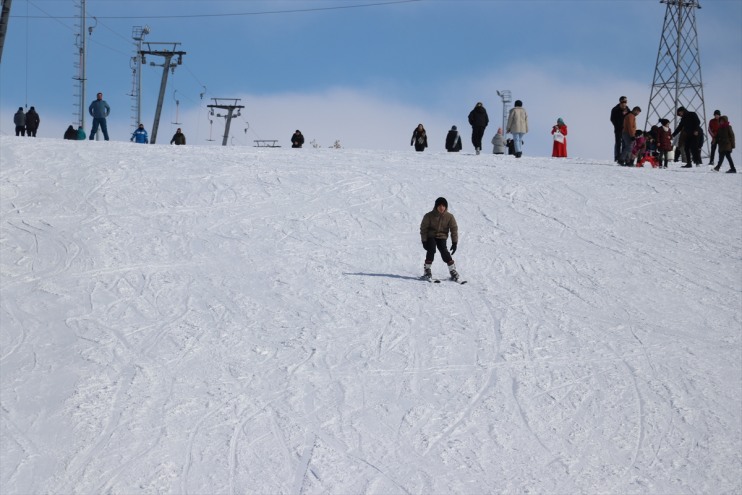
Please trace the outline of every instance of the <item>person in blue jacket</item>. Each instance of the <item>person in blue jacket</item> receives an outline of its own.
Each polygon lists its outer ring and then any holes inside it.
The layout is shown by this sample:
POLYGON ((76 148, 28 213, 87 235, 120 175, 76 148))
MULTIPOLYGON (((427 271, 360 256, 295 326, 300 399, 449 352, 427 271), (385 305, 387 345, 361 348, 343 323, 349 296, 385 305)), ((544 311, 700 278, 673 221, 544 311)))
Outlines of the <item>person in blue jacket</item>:
POLYGON ((106 141, 110 140, 107 130, 107 125, 106 120, 110 112, 110 107, 104 99, 103 101, 103 94, 98 92, 96 100, 95 100, 89 105, 89 112, 93 119, 92 129, 88 140, 94 140, 95 135, 100 127, 106 141))
POLYGON ((131 137, 131 141, 135 141, 136 143, 143 144, 148 144, 148 134, 145 129, 143 124, 139 124, 138 128, 134 132, 131 137))

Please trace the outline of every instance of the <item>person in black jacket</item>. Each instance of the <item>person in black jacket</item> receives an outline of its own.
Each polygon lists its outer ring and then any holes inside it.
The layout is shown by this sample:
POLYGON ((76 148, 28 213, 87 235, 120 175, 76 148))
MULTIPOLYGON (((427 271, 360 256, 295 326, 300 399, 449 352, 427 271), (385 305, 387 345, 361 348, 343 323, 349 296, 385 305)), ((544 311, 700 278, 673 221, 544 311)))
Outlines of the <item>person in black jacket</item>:
POLYGON ((445 147, 448 152, 457 152, 462 149, 462 145, 460 135, 457 130, 457 126, 454 125, 448 132, 445 143, 445 147))
POLYGON ((36 137, 37 131, 40 123, 40 119, 39 115, 35 110, 35 109, 32 105, 26 114, 26 130, 27 136, 36 137))
POLYGON ((472 143, 475 149, 477 155, 481 152, 482 146, 482 138, 489 121, 486 110, 481 102, 478 102, 472 111, 468 114, 468 121, 472 127, 472 143))
POLYGON ((612 108, 610 115, 610 120, 614 128, 614 161, 619 162, 623 154, 623 140, 622 135, 624 119, 629 112, 629 110, 626 96, 621 96, 617 105, 612 108))
POLYGON ((78 138, 78 134, 76 130, 74 129, 73 125, 69 125, 64 134, 64 139, 67 140, 77 140, 78 138))
POLYGON ((684 144, 686 159, 686 164, 681 168, 692 168, 691 159, 697 166, 702 163, 700 152, 701 150, 701 135, 702 131, 700 119, 696 113, 688 110, 680 106, 677 110, 676 115, 682 117, 672 136, 674 137, 681 132, 685 132, 685 139, 684 144))
POLYGON ((179 145, 185 145, 186 143, 186 138, 184 134, 182 132, 181 128, 178 128, 172 138, 170 142, 171 146, 172 144, 179 145))
POLYGON ((427 135, 423 125, 419 124, 414 130, 411 139, 411 145, 414 145, 416 152, 422 152, 428 146, 427 139, 427 135))
POLYGON ((291 138, 292 148, 302 148, 302 144, 303 145, 305 140, 303 135, 300 130, 297 129, 291 138))

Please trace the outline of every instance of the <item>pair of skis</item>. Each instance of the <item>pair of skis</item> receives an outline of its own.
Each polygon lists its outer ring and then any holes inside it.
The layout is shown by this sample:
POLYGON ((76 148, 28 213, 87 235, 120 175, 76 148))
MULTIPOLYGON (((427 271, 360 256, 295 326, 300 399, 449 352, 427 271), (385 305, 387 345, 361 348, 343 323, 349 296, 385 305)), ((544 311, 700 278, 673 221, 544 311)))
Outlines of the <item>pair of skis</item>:
MULTIPOLYGON (((431 283, 441 283, 441 279, 435 279, 431 277, 421 276, 420 279, 431 283)), ((459 284, 462 285, 466 284, 467 282, 466 280, 456 279, 448 279, 451 281, 459 284)))

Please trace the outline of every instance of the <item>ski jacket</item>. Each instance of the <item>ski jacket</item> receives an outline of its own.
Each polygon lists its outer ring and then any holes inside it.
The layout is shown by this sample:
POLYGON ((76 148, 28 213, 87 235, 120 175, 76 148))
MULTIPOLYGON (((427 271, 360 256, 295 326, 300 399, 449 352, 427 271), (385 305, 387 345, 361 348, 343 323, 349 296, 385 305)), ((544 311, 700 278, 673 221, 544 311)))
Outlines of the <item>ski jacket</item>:
POLYGON ((292 148, 301 148, 305 141, 303 134, 299 133, 294 133, 292 136, 291 140, 292 144, 292 148))
POLYGON ((681 119, 677 127, 673 133, 673 137, 683 131, 684 131, 692 135, 700 135, 701 128, 701 124, 698 115, 694 112, 689 111, 685 111, 681 117, 681 119))
POLYGON ((148 142, 148 134, 146 130, 141 128, 137 128, 132 135, 131 140, 141 144, 147 144, 148 142))
POLYGON ((421 151, 428 146, 427 139, 427 135, 425 130, 420 130, 415 127, 411 140, 411 145, 414 145, 417 151, 421 151))
POLYGON ((735 137, 733 130, 730 124, 728 123, 721 124, 717 132, 716 139, 719 151, 724 152, 731 151, 736 148, 735 137))
POLYGON ((83 128, 81 127, 79 127, 77 131, 77 140, 85 140, 86 138, 86 134, 83 128))
POLYGON ((527 113, 523 107, 514 107, 509 111, 506 133, 519 133, 524 134, 528 132, 528 118, 527 113))
POLYGON ((623 132, 627 134, 633 138, 636 133, 636 116, 633 112, 629 112, 624 118, 623 127, 623 132))
POLYGON ((473 127, 481 127, 486 128, 489 122, 488 114, 483 106, 479 105, 475 106, 468 116, 468 120, 469 124, 473 127))
POLYGON ((708 130, 710 135, 712 139, 714 139, 718 131, 720 124, 720 123, 718 118, 712 118, 709 123, 708 130))
POLYGON ((450 230, 451 238, 453 243, 458 243, 458 228, 457 223, 453 215, 447 211, 442 214, 439 213, 437 209, 433 210, 425 214, 420 225, 420 233, 422 242, 426 242, 429 238, 442 239, 447 239, 450 230))
POLYGON ((186 144, 186 140, 185 135, 181 132, 176 132, 172 138, 170 142, 170 144, 180 145, 184 145, 186 144))
POLYGON ((446 137, 445 146, 446 150, 450 152, 459 152, 462 148, 462 143, 459 134, 457 130, 449 130, 446 137))
POLYGON ((625 114, 624 112, 629 110, 626 107, 622 108, 619 102, 611 111, 610 120, 614 127, 614 130, 618 132, 622 130, 625 114))
POLYGON ((669 127, 661 126, 657 131, 657 149, 662 152, 667 152, 672 151, 673 148, 671 132, 669 127))
POLYGON ((14 115, 14 124, 17 126, 25 126, 26 122, 26 115, 23 111, 19 109, 14 115))
POLYGON ((66 130, 64 134, 64 139, 67 140, 77 140, 78 138, 77 132, 71 124, 66 130))
POLYGON ((37 130, 40 124, 40 118, 38 113, 32 107, 26 114, 26 128, 33 131, 37 130))
POLYGON ((96 100, 91 103, 89 107, 89 111, 90 115, 94 118, 107 118, 110 113, 110 107, 105 100, 96 100))

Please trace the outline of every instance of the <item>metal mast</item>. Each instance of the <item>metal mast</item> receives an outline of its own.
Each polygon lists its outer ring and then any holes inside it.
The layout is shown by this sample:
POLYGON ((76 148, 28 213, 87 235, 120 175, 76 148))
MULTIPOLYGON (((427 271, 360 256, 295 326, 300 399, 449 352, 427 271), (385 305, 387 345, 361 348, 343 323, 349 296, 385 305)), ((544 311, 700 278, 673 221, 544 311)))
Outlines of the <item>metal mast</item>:
POLYGON ((142 43, 146 35, 150 33, 150 26, 134 26, 132 29, 132 36, 136 45, 136 55, 131 59, 132 77, 132 91, 131 95, 134 100, 132 110, 133 127, 136 129, 138 124, 142 122, 141 115, 141 94, 142 72, 142 58, 140 55, 142 48, 142 43))
MULTIPOLYGON (((696 10, 701 8, 698 0, 659 0, 667 5, 648 107, 645 129, 654 125, 662 118, 668 119, 672 124, 673 129, 678 125, 676 110, 680 105, 698 114, 705 132, 706 128, 705 107, 695 14, 696 10)), ((708 152, 708 138, 705 143, 708 152)))
POLYGON ((225 132, 223 137, 222 146, 226 146, 228 140, 231 120, 240 116, 241 112, 239 111, 245 106, 236 104, 240 101, 240 99, 218 98, 211 98, 215 103, 206 106, 211 109, 209 114, 214 115, 214 108, 223 109, 228 111, 227 115, 216 114, 217 117, 224 117, 226 121, 225 126, 225 132), (226 103, 221 103, 222 100, 228 100, 234 102, 230 104, 226 103), (237 114, 233 113, 235 109, 237 109, 237 114))
POLYGON ((12 0, 2 0, 2 6, 0 12, 0 61, 1 61, 7 29, 9 19, 12 0))
MULTIPOLYGON (((162 42, 156 43, 148 42, 144 42, 147 46, 148 50, 140 50, 141 61, 145 64, 145 55, 163 56, 166 59, 162 65, 163 71, 159 94, 151 136, 150 143, 155 145, 161 113, 169 71, 174 72, 176 66, 182 64, 182 57, 187 52, 174 50, 181 43, 177 42, 162 42), (173 49, 153 50, 151 45, 172 45, 173 49), (171 59, 177 55, 177 63, 171 63, 171 59)), ((150 65, 156 66, 153 61, 150 65)))
POLYGON ((86 60, 87 56, 86 35, 86 0, 79 0, 80 15, 79 26, 79 31, 76 42, 77 54, 78 59, 75 63, 77 70, 76 76, 74 77, 77 100, 76 105, 76 119, 79 126, 85 127, 86 106, 86 60))

